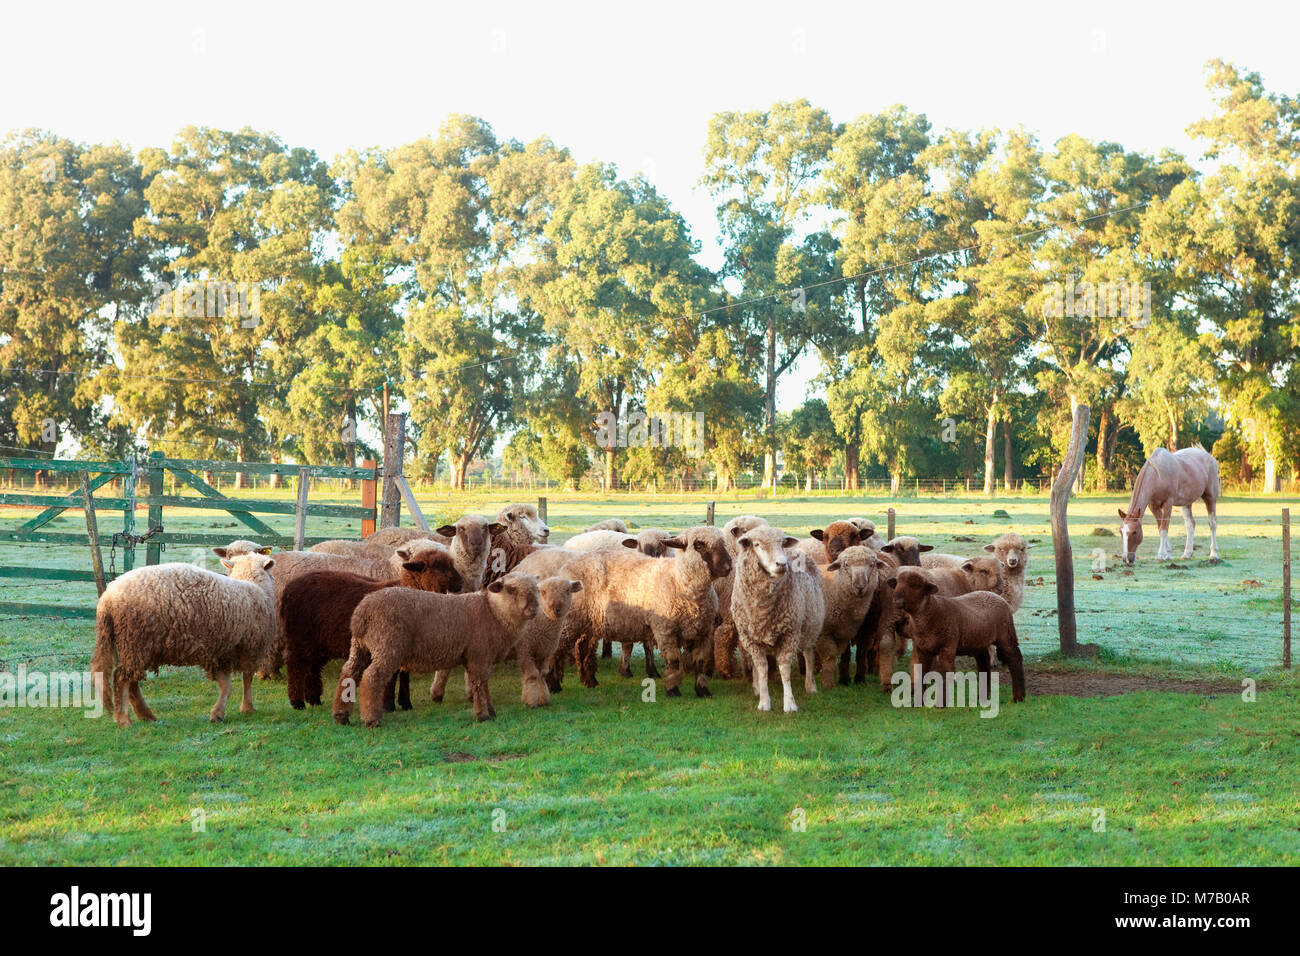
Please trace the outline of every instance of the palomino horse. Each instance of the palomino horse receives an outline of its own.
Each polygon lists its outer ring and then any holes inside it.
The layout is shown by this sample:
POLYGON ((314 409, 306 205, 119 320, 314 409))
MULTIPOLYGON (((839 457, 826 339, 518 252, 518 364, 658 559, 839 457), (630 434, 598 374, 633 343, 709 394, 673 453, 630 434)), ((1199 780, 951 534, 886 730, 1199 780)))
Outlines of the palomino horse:
POLYGON ((1161 540, 1157 555, 1158 561, 1171 558, 1168 529, 1172 508, 1176 505, 1182 509, 1186 531, 1183 559, 1193 555, 1194 522, 1191 505, 1197 499, 1203 500, 1207 508, 1210 532, 1210 560, 1217 560, 1217 526, 1216 505, 1220 492, 1219 465, 1210 453, 1198 446, 1182 449, 1173 453, 1161 447, 1154 451, 1138 473, 1127 512, 1120 509, 1124 564, 1133 565, 1142 536, 1141 518, 1149 505, 1156 520, 1161 540))

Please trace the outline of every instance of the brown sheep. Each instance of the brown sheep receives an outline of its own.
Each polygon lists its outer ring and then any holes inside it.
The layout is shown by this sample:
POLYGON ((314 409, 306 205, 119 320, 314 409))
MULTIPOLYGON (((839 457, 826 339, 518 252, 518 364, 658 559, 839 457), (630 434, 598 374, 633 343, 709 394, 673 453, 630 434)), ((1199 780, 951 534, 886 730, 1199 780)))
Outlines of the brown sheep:
POLYGON ((863 544, 867 538, 855 524, 849 521, 834 521, 827 525, 825 529, 813 529, 810 533, 810 538, 799 541, 799 548, 808 554, 818 564, 824 566, 836 560, 840 553, 847 548, 863 544))
POLYGON ((466 666, 475 718, 481 721, 495 717, 487 683, 493 663, 516 645, 527 622, 537 616, 539 605, 538 578, 512 571, 483 590, 464 594, 434 594, 402 588, 386 588, 364 598, 353 613, 351 650, 343 669, 333 707, 335 721, 347 725, 353 708, 354 690, 365 727, 378 727, 382 720, 384 690, 398 669, 429 672, 466 666))
MULTIPOLYGON (((881 588, 885 572, 893 573, 893 563, 867 547, 858 545, 844 549, 833 563, 822 569, 822 584, 825 602, 825 616, 817 653, 823 688, 835 684, 835 664, 850 647, 871 608, 877 590, 881 588)), ((841 682, 848 683, 846 672, 841 682)))
POLYGON ((505 526, 497 522, 490 522, 481 515, 464 515, 454 523, 441 526, 437 529, 435 538, 448 546, 466 591, 478 590, 483 586, 493 535, 505 532, 505 526))
MULTIPOLYGON (((315 571, 297 577, 284 588, 279 609, 281 627, 285 636, 285 660, 288 698, 293 709, 303 709, 306 704, 320 705, 323 691, 321 672, 327 661, 347 658, 350 651, 352 614, 363 598, 378 590, 400 586, 438 593, 459 593, 462 589, 462 579, 447 548, 438 547, 419 549, 416 559, 403 562, 401 577, 392 580, 377 582, 363 576, 341 571, 315 571)), ((399 701, 403 709, 410 709, 409 672, 402 671, 400 701, 395 700, 391 683, 385 693, 384 709, 391 712, 399 701)))
POLYGON ((1013 700, 1019 702, 1025 700, 1025 681, 1023 663, 1011 608, 1003 598, 990 592, 978 591, 956 597, 943 597, 930 571, 917 568, 902 568, 893 582, 897 604, 910 620, 914 653, 922 675, 933 673, 956 673, 956 655, 960 653, 975 656, 981 672, 988 673, 989 649, 996 646, 1000 657, 1010 669, 1013 687, 1013 700))

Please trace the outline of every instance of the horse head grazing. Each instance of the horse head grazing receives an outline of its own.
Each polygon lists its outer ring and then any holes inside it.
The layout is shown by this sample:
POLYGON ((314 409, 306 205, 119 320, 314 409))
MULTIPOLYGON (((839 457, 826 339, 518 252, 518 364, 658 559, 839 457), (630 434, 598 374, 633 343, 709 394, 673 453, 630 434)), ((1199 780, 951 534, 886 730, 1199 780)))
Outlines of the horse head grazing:
POLYGON ((1121 522, 1120 534, 1122 544, 1121 551, 1123 562, 1127 565, 1134 565, 1137 547, 1141 543, 1143 535, 1141 521, 1142 515, 1141 511, 1126 513, 1122 508, 1118 512, 1121 522))

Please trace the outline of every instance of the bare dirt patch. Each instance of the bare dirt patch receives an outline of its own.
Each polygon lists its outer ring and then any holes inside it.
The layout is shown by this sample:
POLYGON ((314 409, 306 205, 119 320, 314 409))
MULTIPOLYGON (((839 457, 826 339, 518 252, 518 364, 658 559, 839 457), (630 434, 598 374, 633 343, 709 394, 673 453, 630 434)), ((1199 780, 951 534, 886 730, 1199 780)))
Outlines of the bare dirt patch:
POLYGON ((453 750, 442 757, 445 762, 464 763, 481 761, 486 762, 499 762, 524 758, 527 754, 519 753, 508 753, 483 756, 453 750))
MULTIPOLYGON (((1241 684, 1228 681, 1181 680, 1177 679, 1126 674, 1042 670, 1027 666, 1026 671, 1027 691, 1030 695, 1092 697, 1099 697, 1146 691, 1169 692, 1204 695, 1241 693, 1241 684)), ((1010 675, 1004 670, 999 680, 1004 685, 1010 685, 1010 675)))

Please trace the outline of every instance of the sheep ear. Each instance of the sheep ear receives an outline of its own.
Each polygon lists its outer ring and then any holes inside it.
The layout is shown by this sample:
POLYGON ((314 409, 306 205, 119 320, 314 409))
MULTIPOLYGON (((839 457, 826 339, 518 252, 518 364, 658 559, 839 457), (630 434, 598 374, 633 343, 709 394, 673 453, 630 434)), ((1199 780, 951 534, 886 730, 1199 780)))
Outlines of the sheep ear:
POLYGON ((891 588, 896 587, 897 583, 897 577, 891 577, 887 579, 887 585, 891 588))
POLYGON ((410 560, 410 552, 409 547, 402 547, 395 550, 395 554, 404 561, 410 560))
POLYGON ((493 522, 488 525, 488 530, 490 534, 498 534, 503 532, 507 527, 499 522, 493 522))
POLYGON ((229 569, 233 569, 233 561, 222 558, 221 563, 225 568, 229 569))
POLYGON ((676 537, 664 539, 663 544, 665 547, 679 549, 685 549, 687 546, 686 540, 676 537))
POLYGON ((446 524, 436 529, 436 533, 445 537, 453 537, 456 532, 456 527, 451 524, 446 524))
POLYGON ((784 548, 796 548, 799 542, 798 539, 792 536, 788 536, 783 539, 782 546, 784 548))
POLYGON ((895 549, 892 542, 883 546, 880 550, 887 553, 893 553, 895 549))
POLYGON ((503 589, 503 582, 499 579, 493 582, 485 589, 489 592, 494 593, 500 593, 503 589))
POLYGON ((223 547, 214 547, 212 550, 214 554, 220 558, 224 559, 227 555, 227 548, 223 547))
POLYGON ((983 550, 991 553, 995 551, 995 547, 991 543, 984 546, 983 550))
POLYGON ((924 552, 928 552, 934 550, 934 546, 928 545, 918 545, 918 551, 923 553, 924 552))
POLYGON ((826 569, 828 571, 835 571, 840 569, 841 565, 840 561, 836 560, 827 566, 826 569))
POLYGON ((514 512, 507 512, 504 516, 505 521, 510 522, 514 521, 515 517, 514 512))
POLYGON ((739 538, 742 533, 741 529, 738 526, 731 528, 730 533, 735 537, 739 538))
POLYGON ((924 590, 927 595, 936 593, 938 590, 938 586, 932 581, 926 581, 924 590))
POLYGON ((572 593, 576 593, 583 590, 583 585, 581 581, 577 580, 570 581, 569 591, 572 593))
POLYGON ((402 568, 413 573, 419 573, 424 571, 426 566, 424 562, 420 561, 406 561, 402 564, 402 568))
POLYGON ((975 566, 972 561, 967 561, 961 565, 961 570, 965 572, 972 572, 975 570, 975 566))
POLYGON ((264 570, 270 571, 274 567, 276 563, 274 559, 268 559, 263 565, 264 570))
POLYGON ((738 538, 738 543, 742 548, 747 549, 753 548, 753 541, 746 536, 743 536, 738 538))
POLYGON ((631 537, 623 539, 622 544, 623 546, 631 549, 635 549, 638 547, 638 543, 636 539, 631 537))
POLYGON ((1032 543, 1027 543, 1025 546, 1025 551, 1033 549, 1037 546, 1036 545, 1032 543))
POLYGON ((814 529, 810 531, 810 536, 815 539, 819 541, 824 541, 824 529, 814 529))

